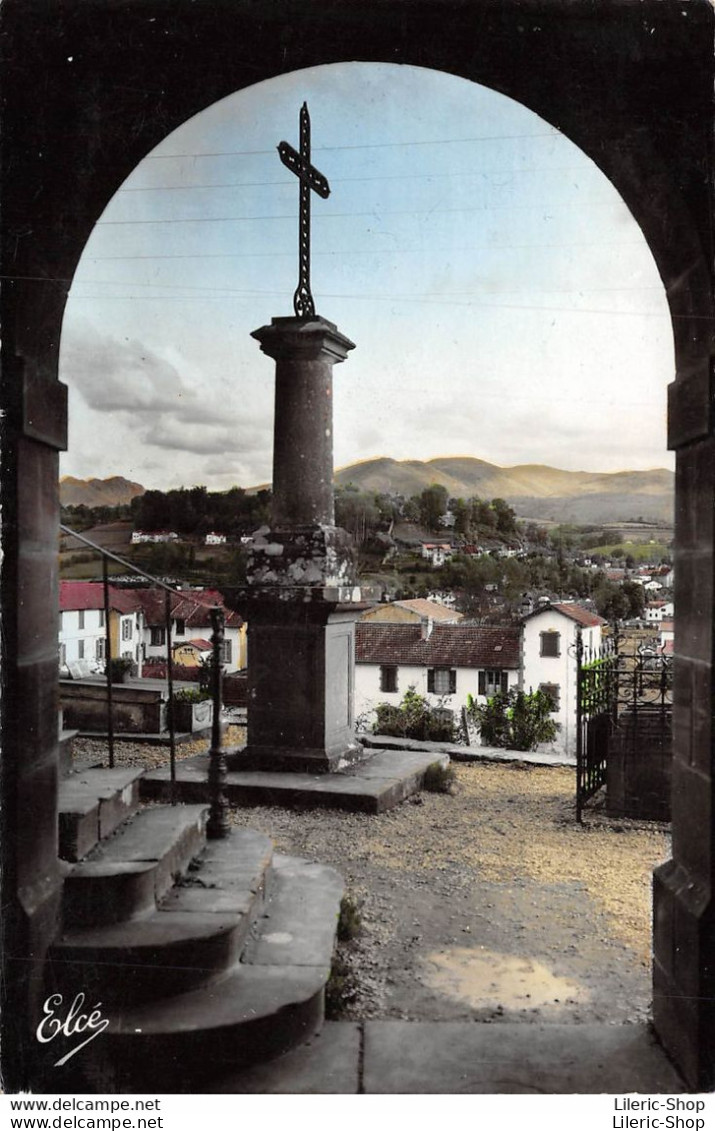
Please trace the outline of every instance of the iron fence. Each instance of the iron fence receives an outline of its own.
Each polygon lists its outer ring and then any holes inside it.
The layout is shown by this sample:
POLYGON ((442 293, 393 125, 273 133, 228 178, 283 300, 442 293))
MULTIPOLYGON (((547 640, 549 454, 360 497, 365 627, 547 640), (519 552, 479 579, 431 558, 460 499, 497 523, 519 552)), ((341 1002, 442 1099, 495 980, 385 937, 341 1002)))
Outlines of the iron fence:
MULTIPOLYGON (((169 741, 170 796, 171 804, 176 804, 176 731, 172 642, 172 594, 184 595, 179 589, 158 578, 61 523, 60 531, 84 544, 101 557, 105 637, 104 652, 106 689, 108 760, 109 768, 115 768, 115 735, 112 657, 110 583, 108 563, 112 561, 118 563, 132 575, 146 580, 151 586, 164 592, 164 631, 166 646, 167 713, 166 718, 169 741)), ((224 614, 221 606, 208 606, 212 626, 211 647, 211 695, 213 710, 208 780, 210 812, 209 821, 211 837, 215 839, 228 834, 224 785, 226 772, 221 719, 222 699, 222 668, 221 659, 224 636, 224 614)))

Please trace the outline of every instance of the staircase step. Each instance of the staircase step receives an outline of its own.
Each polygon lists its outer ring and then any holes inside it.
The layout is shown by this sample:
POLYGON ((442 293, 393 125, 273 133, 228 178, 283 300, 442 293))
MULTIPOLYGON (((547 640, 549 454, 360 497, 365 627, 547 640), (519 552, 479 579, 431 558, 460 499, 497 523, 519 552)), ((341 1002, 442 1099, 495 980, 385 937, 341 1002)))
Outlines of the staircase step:
POLYGON ((120 922, 154 910, 171 886, 177 874, 181 874, 190 861, 203 847, 207 810, 204 805, 153 808, 144 810, 125 821, 109 839, 96 846, 86 859, 76 865, 65 880, 63 906, 65 928, 80 926, 99 926, 120 922))
POLYGON ((103 1076, 121 1064, 123 1077, 114 1079, 114 1085, 124 1091, 152 1089, 170 1092, 192 1090, 196 1084, 220 1073, 275 1056, 292 1049, 318 1031, 324 1018, 324 988, 329 976, 343 886, 342 879, 333 869, 287 857, 276 858, 271 897, 239 964, 228 972, 198 989, 135 1007, 110 1018, 110 1026, 93 1047, 104 1062, 103 1076))
POLYGON ((73 764, 73 743, 79 732, 75 729, 67 729, 61 728, 59 735, 59 761, 60 777, 65 778, 72 772, 73 764))
POLYGON ((87 769, 60 780, 58 794, 58 829, 59 857, 74 863, 87 855, 99 841, 106 838, 129 816, 136 811, 139 803, 139 781, 144 771, 136 768, 118 769, 87 769))
POLYGON ((211 842, 196 864, 170 892, 159 908, 148 916, 120 923, 65 932, 50 954, 56 989, 71 1000, 79 988, 109 1010, 191 990, 234 965, 238 960, 252 924, 262 908, 266 871, 271 865, 272 843, 266 835, 250 830, 234 830, 226 840, 211 842))

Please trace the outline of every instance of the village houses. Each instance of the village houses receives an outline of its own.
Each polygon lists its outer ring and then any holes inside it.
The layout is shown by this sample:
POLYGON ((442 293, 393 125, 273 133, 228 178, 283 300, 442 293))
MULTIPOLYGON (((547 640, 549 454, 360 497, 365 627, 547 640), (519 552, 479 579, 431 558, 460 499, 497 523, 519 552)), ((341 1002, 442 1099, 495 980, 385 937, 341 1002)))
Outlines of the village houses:
MULTIPOLYGON (((165 604, 164 592, 149 588, 123 589, 109 585, 111 655, 131 660, 140 676, 144 661, 166 661, 167 652, 165 604)), ((98 672, 104 669, 106 641, 103 586, 100 582, 82 581, 60 581, 59 645, 61 673, 72 673, 71 664, 85 661, 87 672, 98 672)), ((172 656, 175 663, 196 667, 211 651, 211 627, 210 607, 217 604, 223 607, 222 596, 216 591, 206 589, 172 593, 170 599, 172 656)), ((224 608, 225 626, 222 660, 225 673, 232 673, 247 667, 246 624, 238 614, 224 608)))
POLYGON ((436 709, 451 712, 456 723, 469 698, 483 704, 497 692, 519 689, 529 692, 542 689, 552 700, 552 716, 560 728, 554 745, 571 757, 576 751, 576 642, 580 632, 585 664, 596 658, 601 647, 604 619, 572 602, 551 603, 522 618, 521 625, 505 626, 452 623, 429 616, 425 600, 380 606, 364 615, 356 626, 355 715, 368 719, 379 703, 399 704, 408 688, 413 686, 436 709), (412 619, 405 615, 404 606, 414 606, 412 619))
MULTIPOLYGON (((61 674, 69 674, 77 663, 83 671, 93 673, 103 669, 106 655, 106 627, 103 584, 94 582, 65 580, 60 583, 59 641, 59 661, 61 674)), ((142 651, 144 620, 142 608, 134 592, 109 586, 109 610, 111 655, 130 660, 140 670, 143 657, 142 651)))

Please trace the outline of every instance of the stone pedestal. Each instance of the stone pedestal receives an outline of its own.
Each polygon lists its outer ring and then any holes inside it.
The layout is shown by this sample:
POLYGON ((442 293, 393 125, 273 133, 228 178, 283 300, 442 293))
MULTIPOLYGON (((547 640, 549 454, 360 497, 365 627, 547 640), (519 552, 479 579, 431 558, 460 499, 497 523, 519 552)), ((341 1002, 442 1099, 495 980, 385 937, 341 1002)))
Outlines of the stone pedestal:
POLYGON ((354 738, 354 625, 360 593, 356 585, 354 555, 349 534, 334 525, 332 369, 354 346, 333 324, 317 316, 309 319, 278 318, 253 333, 265 353, 276 360, 276 374, 272 512, 270 525, 255 533, 247 568, 248 589, 241 606, 248 624, 248 746, 240 758, 240 766, 258 769, 329 772, 359 757, 363 750, 354 738))

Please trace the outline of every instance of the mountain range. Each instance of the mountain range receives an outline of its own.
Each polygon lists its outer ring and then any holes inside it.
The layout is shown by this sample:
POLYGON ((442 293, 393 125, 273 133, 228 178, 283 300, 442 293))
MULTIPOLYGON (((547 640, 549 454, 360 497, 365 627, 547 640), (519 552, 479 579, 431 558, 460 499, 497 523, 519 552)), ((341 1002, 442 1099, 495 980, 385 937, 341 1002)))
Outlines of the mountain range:
POLYGON ((362 490, 386 492, 407 497, 418 494, 426 487, 434 483, 444 485, 450 497, 504 498, 520 517, 578 523, 622 522, 641 518, 647 521, 673 523, 674 473, 662 468, 640 471, 625 471, 610 473, 567 471, 543 465, 531 464, 502 467, 472 457, 445 457, 424 461, 412 460, 398 461, 385 456, 353 464, 339 470, 335 477, 336 483, 343 486, 352 484, 362 490))
POLYGON ((60 479, 60 501, 63 506, 77 506, 84 505, 88 507, 117 506, 129 504, 132 498, 144 494, 146 489, 141 484, 127 480, 119 475, 105 479, 81 479, 70 476, 65 476, 60 479))
MULTIPOLYGON (((503 467, 470 457, 445 457, 422 461, 381 457, 352 464, 336 471, 335 482, 342 487, 351 484, 363 491, 387 493, 408 498, 434 483, 444 485, 450 497, 503 498, 515 509, 519 517, 581 524, 630 521, 638 519, 669 524, 673 521, 674 491, 674 473, 664 468, 610 473, 567 471, 543 465, 531 464, 503 467)), ((115 506, 127 503, 146 490, 142 485, 117 476, 107 479, 82 479, 66 476, 60 480, 60 498, 63 505, 115 506)))

